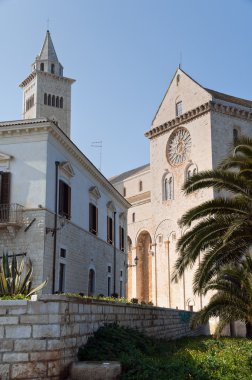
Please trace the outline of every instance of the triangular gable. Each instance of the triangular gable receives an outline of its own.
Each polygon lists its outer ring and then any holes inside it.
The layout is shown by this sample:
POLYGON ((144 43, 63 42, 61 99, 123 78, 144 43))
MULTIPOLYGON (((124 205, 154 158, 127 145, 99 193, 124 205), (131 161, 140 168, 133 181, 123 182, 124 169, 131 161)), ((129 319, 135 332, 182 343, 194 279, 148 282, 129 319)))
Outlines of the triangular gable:
POLYGON ((117 210, 116 209, 114 203, 112 201, 108 201, 110 202, 107 202, 107 208, 111 211, 113 212, 117 210))
POLYGON ((166 122, 176 118, 176 104, 178 101, 182 101, 182 113, 186 112, 197 107, 201 104, 205 103, 213 99, 210 93, 180 68, 178 68, 175 73, 173 77, 157 111, 152 122, 152 128, 156 127, 165 123, 166 122))
POLYGON ((8 161, 13 157, 11 156, 7 155, 3 153, 0 153, 0 161, 8 161))
POLYGON ((71 163, 67 161, 65 162, 60 163, 60 169, 64 172, 67 177, 71 178, 75 175, 72 165, 70 164, 71 163))
POLYGON ((102 198, 101 197, 101 195, 97 187, 98 186, 93 186, 89 188, 89 194, 91 195, 96 199, 102 198))

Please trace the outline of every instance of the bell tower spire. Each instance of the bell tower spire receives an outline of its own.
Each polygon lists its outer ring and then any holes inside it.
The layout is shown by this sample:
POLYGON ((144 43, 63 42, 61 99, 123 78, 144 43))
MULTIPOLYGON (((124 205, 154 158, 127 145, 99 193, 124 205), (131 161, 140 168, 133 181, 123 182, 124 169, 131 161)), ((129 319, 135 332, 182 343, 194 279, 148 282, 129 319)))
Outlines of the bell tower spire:
POLYGON ((59 61, 51 38, 50 32, 47 30, 43 45, 39 54, 32 65, 32 73, 19 85, 23 90, 23 119, 29 119, 46 117, 57 122, 59 127, 70 137, 71 102, 71 85, 76 81, 74 80, 63 76, 63 67, 59 61))

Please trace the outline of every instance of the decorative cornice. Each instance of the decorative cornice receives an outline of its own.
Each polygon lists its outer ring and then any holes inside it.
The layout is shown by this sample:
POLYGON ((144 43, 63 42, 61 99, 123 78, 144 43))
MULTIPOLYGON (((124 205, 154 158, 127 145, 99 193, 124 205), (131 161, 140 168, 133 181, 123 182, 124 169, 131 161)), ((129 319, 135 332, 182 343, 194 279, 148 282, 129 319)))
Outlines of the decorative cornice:
POLYGON ((221 113, 227 115, 236 117, 241 119, 252 120, 252 112, 233 106, 215 102, 216 101, 210 101, 203 104, 165 123, 153 128, 149 131, 145 133, 145 136, 150 139, 151 139, 157 136, 173 129, 179 126, 187 123, 196 118, 201 116, 210 111, 221 113))
POLYGON ((145 136, 150 139, 166 132, 176 127, 189 122, 190 121, 210 111, 211 109, 211 102, 208 102, 204 104, 187 112, 159 126, 153 128, 149 131, 145 133, 145 136))
POLYGON ((71 84, 75 82, 76 80, 71 78, 58 76, 58 75, 47 72, 45 71, 35 70, 30 74, 29 74, 27 78, 23 81, 20 83, 19 87, 23 88, 24 87, 28 84, 38 75, 40 75, 52 77, 55 79, 61 80, 71 83, 71 84))

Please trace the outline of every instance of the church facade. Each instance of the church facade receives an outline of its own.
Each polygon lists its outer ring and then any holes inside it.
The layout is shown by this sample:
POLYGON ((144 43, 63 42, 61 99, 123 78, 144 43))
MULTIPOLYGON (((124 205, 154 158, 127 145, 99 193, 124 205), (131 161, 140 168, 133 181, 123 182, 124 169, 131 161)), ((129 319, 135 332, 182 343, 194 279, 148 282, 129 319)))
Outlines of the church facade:
POLYGON ((127 240, 127 211, 130 206, 128 202, 111 184, 87 158, 70 139, 71 127, 71 86, 75 80, 63 76, 63 67, 58 60, 49 31, 47 32, 41 51, 32 65, 32 71, 20 85, 23 91, 23 120, 0 122, 0 251, 29 257, 33 264, 33 273, 34 285, 48 279, 44 293, 63 292, 78 292, 91 295, 109 295, 115 292, 122 296, 125 296, 127 240))
POLYGON ((177 258, 176 245, 178 239, 184 232, 179 226, 178 221, 187 210, 207 200, 221 195, 212 189, 198 191, 188 196, 184 195, 181 189, 186 179, 199 171, 212 169, 216 167, 219 161, 225 157, 237 136, 242 135, 252 136, 252 101, 242 99, 204 88, 179 68, 176 72, 152 122, 151 129, 144 135, 150 140, 150 163, 143 166, 111 178, 111 182, 116 188, 132 205, 128 215, 128 256, 129 260, 128 281, 128 298, 135 297, 144 302, 151 302, 159 306, 176 308, 188 310, 197 310, 203 307, 207 302, 206 298, 195 296, 192 289, 192 283, 194 268, 187 270, 182 278, 176 282, 171 281, 174 264, 177 258))

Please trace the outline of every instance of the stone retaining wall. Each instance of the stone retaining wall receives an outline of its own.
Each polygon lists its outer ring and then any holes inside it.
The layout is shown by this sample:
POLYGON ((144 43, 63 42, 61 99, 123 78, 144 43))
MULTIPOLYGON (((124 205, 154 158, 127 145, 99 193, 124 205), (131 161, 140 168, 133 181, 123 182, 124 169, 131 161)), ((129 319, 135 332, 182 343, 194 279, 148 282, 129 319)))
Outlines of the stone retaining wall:
POLYGON ((27 379, 53 379, 61 380, 67 378, 69 364, 76 359, 76 354, 79 346, 87 341, 88 337, 103 324, 117 322, 121 325, 134 327, 144 331, 149 335, 158 338, 177 338, 187 335, 209 334, 208 327, 203 327, 195 331, 191 331, 188 325, 190 313, 184 311, 146 306, 118 304, 60 296, 39 296, 39 301, 18 300, 14 301, 0 301, 0 380, 27 379))

